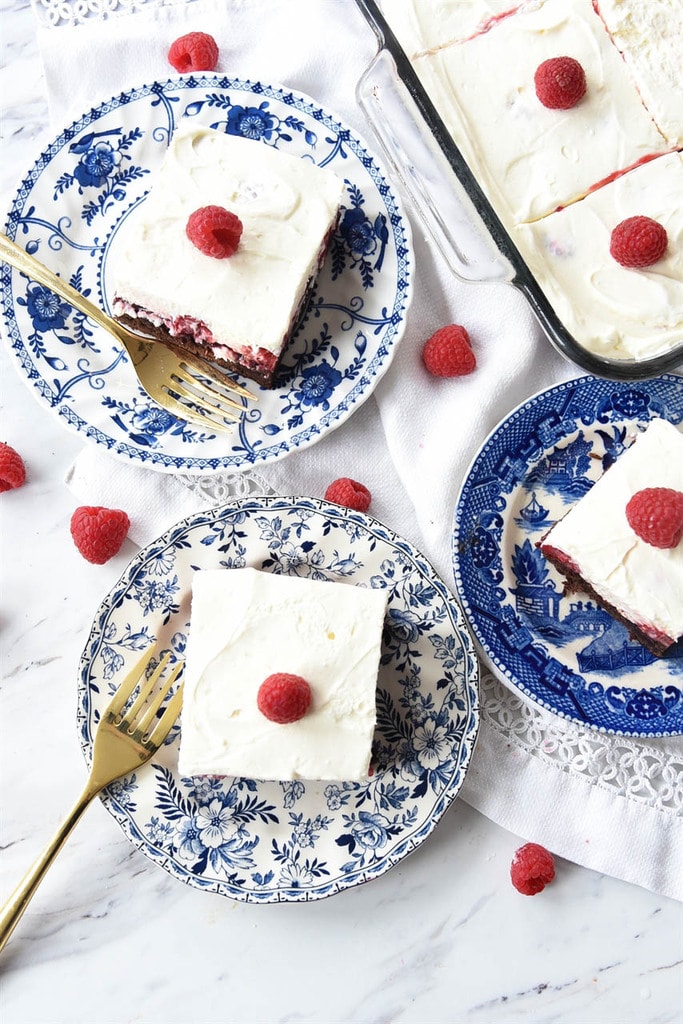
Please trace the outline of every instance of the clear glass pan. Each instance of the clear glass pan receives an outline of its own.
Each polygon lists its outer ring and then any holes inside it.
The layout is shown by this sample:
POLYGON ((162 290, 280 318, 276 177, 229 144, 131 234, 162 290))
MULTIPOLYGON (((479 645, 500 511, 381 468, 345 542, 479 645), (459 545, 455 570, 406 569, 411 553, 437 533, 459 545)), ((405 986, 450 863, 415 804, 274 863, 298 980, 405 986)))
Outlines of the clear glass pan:
POLYGON ((617 380, 638 380, 654 377, 683 365, 683 343, 668 352, 643 360, 607 358, 589 351, 567 330, 530 271, 467 164, 420 81, 409 60, 374 0, 355 0, 376 35, 379 50, 357 84, 357 100, 376 137, 393 172, 453 273, 467 282, 504 281, 522 291, 550 341, 568 359, 594 375, 617 380))

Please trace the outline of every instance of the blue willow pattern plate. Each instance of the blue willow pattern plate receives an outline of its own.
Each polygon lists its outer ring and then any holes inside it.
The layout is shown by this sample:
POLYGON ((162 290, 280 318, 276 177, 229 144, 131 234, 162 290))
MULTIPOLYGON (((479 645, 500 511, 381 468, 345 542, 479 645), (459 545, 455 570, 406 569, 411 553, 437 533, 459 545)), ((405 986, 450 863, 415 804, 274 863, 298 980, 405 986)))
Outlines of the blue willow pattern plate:
POLYGON ((505 682, 553 713, 602 731, 634 736, 663 736, 683 733, 683 640, 659 660, 630 638, 626 629, 579 592, 564 596, 562 577, 544 558, 534 544, 583 495, 653 417, 665 418, 683 430, 683 376, 666 375, 638 384, 585 377, 551 388, 526 401, 492 432, 469 469, 456 506, 452 544, 455 580, 468 620, 488 659, 505 682))
POLYGON ((122 671, 155 642, 175 660, 183 658, 188 627, 192 575, 195 569, 252 566, 263 571, 388 590, 388 600, 376 697, 377 721, 373 749, 373 773, 367 783, 266 782, 230 777, 181 778, 177 772, 177 749, 182 720, 150 765, 109 787, 104 802, 135 846, 175 877, 196 887, 249 902, 309 901, 331 895, 382 874, 427 839, 456 796, 466 775, 479 725, 477 658, 458 604, 424 558, 405 541, 368 516, 314 499, 258 498, 238 501, 186 519, 138 554, 96 614, 79 669, 78 729, 86 760, 91 761, 93 732, 122 671))
POLYGON ((99 305, 110 311, 112 259, 129 215, 144 198, 174 130, 181 119, 247 137, 334 170, 347 184, 342 218, 306 315, 283 361, 282 385, 271 392, 257 388, 259 402, 249 404, 233 432, 217 435, 177 419, 153 403, 140 388, 126 355, 114 339, 48 290, 3 264, 0 273, 0 287, 6 335, 20 370, 37 393, 73 429, 122 458, 162 471, 212 472, 269 462, 311 443, 342 422, 365 400, 389 365, 402 330, 412 288, 409 225, 379 166, 356 135, 308 98, 276 86, 212 75, 192 75, 150 84, 123 93, 82 116, 52 142, 26 176, 12 202, 6 233, 99 305))

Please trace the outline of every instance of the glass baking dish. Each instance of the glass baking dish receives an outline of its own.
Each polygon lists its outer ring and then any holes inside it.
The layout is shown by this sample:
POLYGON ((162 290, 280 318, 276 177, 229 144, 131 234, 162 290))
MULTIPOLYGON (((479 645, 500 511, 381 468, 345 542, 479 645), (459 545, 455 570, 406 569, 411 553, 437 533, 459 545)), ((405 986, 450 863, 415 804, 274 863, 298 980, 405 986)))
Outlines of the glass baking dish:
POLYGON ((589 351, 567 330, 534 277, 467 164, 420 81, 407 56, 374 0, 356 0, 357 5, 374 31, 379 49, 357 84, 357 100, 376 137, 393 172, 452 272, 467 282, 497 281, 510 283, 524 294, 550 342, 569 360, 594 375, 617 380, 637 380, 650 378, 683 365, 683 342, 670 351, 642 360, 607 358, 589 351))

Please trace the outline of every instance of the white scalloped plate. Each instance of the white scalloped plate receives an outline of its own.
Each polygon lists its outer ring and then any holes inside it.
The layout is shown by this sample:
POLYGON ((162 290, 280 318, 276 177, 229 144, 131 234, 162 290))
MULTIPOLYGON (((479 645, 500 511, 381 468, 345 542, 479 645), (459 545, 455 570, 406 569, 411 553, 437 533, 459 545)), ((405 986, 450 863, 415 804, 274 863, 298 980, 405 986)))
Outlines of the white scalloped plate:
POLYGON ((112 338, 50 292, 3 264, 0 273, 0 287, 5 333, 18 368, 39 399, 49 405, 69 427, 123 459, 158 470, 203 473, 238 469, 273 461, 315 442, 350 416, 369 395, 388 367, 401 335, 412 289, 412 260, 409 225, 378 163, 353 132, 307 97, 276 86, 206 74, 155 82, 123 93, 83 115, 50 144, 21 183, 10 210, 5 233, 108 311, 112 299, 109 283, 111 256, 130 213, 143 200, 175 127, 182 119, 250 138, 333 169, 347 183, 344 212, 307 313, 284 359, 281 386, 269 391, 256 387, 260 401, 249 404, 233 433, 216 435, 176 419, 152 402, 140 388, 124 353, 112 338))
POLYGON ((196 568, 230 568, 249 565, 264 571, 387 589, 388 600, 377 689, 377 723, 373 747, 373 774, 367 783, 264 782, 238 778, 181 778, 177 772, 177 748, 182 721, 150 764, 110 787, 104 802, 135 846, 175 877, 195 887, 250 902, 310 901, 331 895, 381 875, 425 842, 461 789, 479 726, 478 692, 479 672, 474 646, 458 604, 429 564, 411 545, 368 516, 310 498, 248 498, 192 517, 171 529, 137 555, 98 610, 80 663, 78 725, 85 758, 90 763, 94 730, 121 673, 155 642, 175 660, 183 658, 188 623, 192 574, 196 568))

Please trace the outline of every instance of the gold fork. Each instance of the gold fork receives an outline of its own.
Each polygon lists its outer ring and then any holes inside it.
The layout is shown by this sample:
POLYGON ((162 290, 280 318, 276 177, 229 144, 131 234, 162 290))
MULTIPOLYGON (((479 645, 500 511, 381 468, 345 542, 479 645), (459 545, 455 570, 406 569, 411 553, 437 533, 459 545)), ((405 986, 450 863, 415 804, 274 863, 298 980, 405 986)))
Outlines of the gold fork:
POLYGON ((0 258, 18 270, 61 296, 74 307, 116 338, 128 353, 140 383, 149 397, 176 416, 221 430, 229 429, 245 410, 245 404, 234 399, 233 394, 247 400, 256 400, 256 396, 231 378, 212 370, 211 366, 200 359, 184 354, 180 356, 162 342, 136 334, 105 313, 65 281, 6 236, 0 232, 0 258))
POLYGON ((157 714, 184 664, 177 663, 156 693, 152 695, 166 668, 171 654, 165 655, 149 678, 145 679, 146 670, 152 661, 148 651, 126 676, 103 714, 94 737, 92 766, 87 783, 71 812, 44 851, 26 875, 0 912, 0 952, 5 945, 54 859, 92 799, 108 785, 147 762, 163 743, 179 715, 182 701, 182 683, 157 719, 157 714), (139 684, 139 692, 130 704, 131 698, 139 684))

